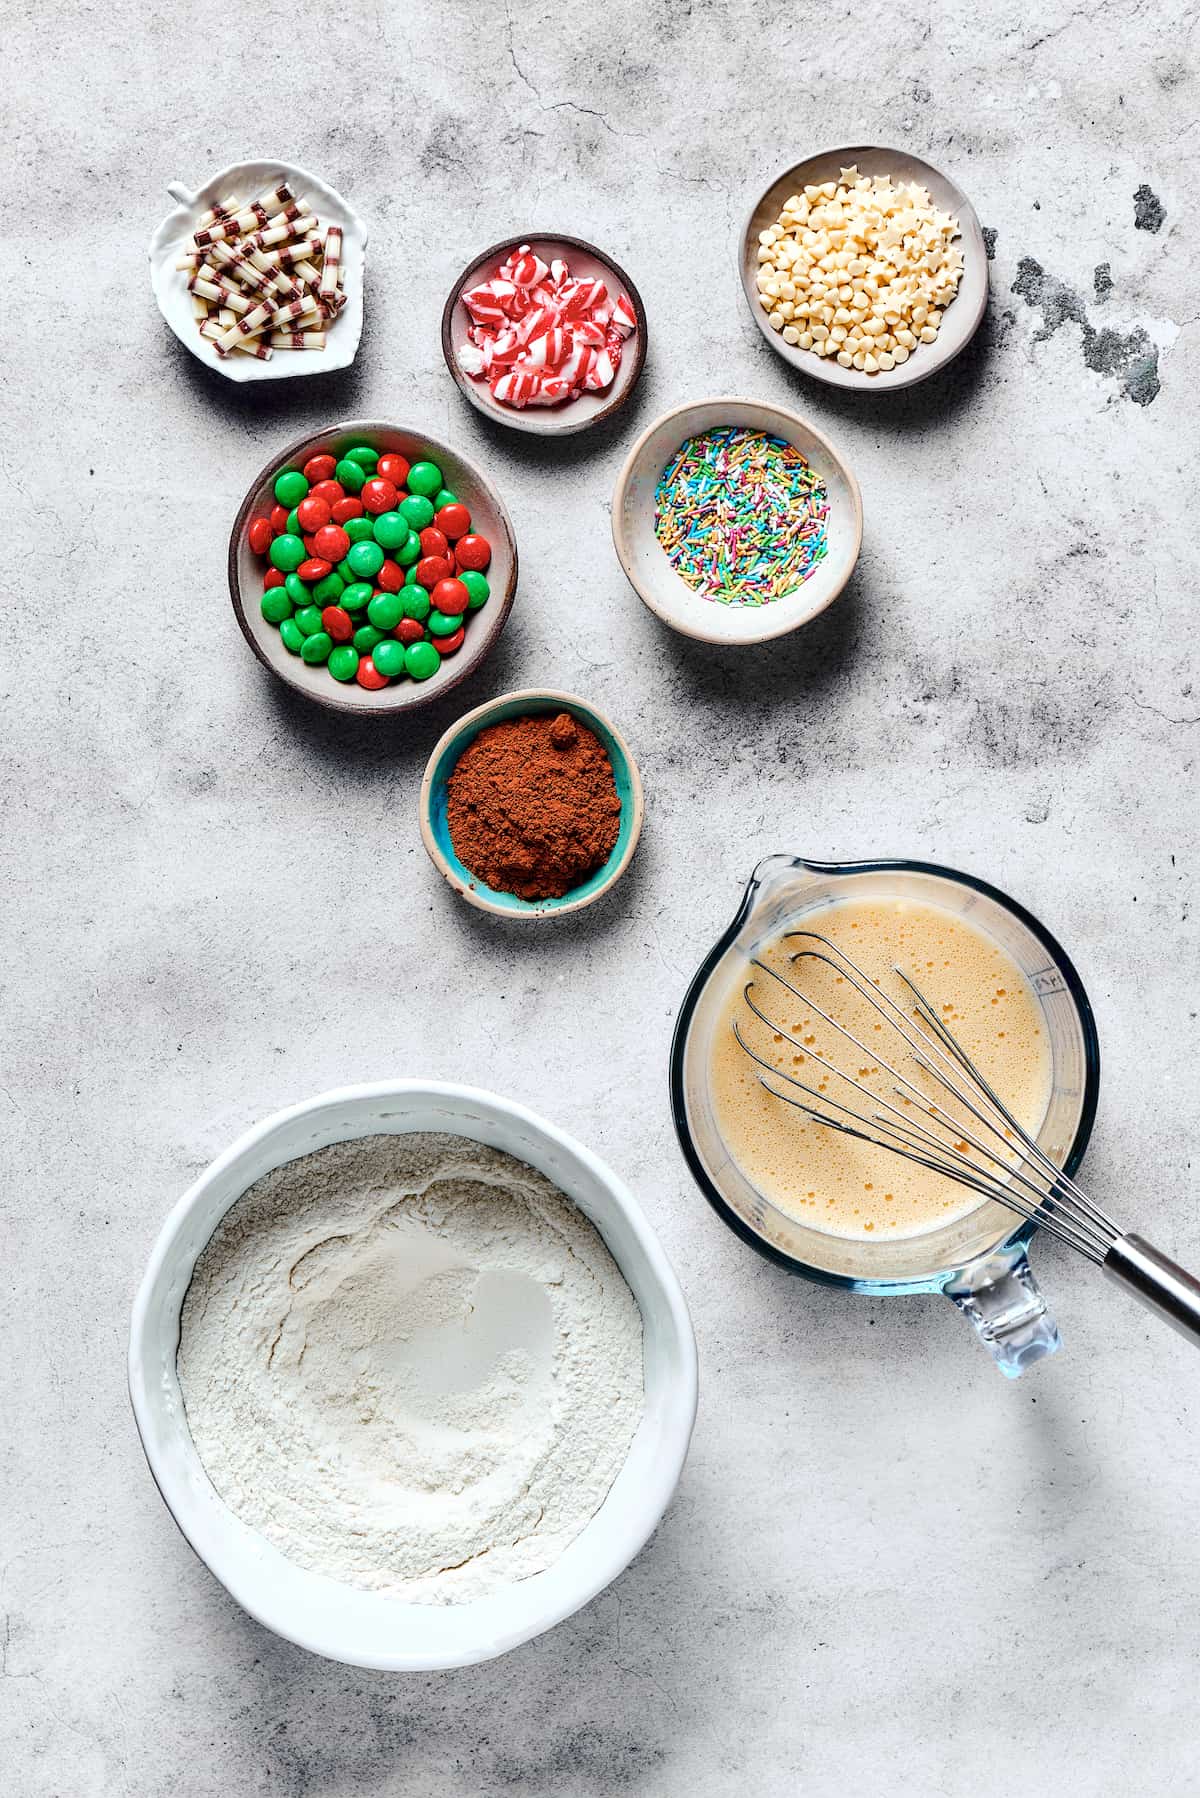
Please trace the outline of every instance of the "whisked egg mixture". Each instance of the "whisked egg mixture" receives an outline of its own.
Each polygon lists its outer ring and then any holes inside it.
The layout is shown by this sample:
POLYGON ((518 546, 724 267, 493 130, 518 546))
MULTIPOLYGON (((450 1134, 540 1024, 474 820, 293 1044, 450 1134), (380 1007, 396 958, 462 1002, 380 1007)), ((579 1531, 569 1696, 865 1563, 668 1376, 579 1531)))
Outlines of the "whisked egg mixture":
MULTIPOLYGON (((973 1191, 877 1146, 856 1141, 803 1115, 763 1088, 760 1071, 733 1037, 735 1019, 750 1046, 774 1067, 813 1086, 820 1095, 868 1112, 868 1101, 830 1071, 831 1062, 890 1100, 897 1080, 881 1063, 885 1059, 933 1095, 935 1084, 907 1058, 901 1063, 902 1041, 842 974, 815 960, 790 961, 797 948, 819 946, 781 935, 758 954, 805 995, 808 1006, 759 969, 740 972, 730 987, 714 1039, 710 1072, 714 1115, 725 1144, 749 1181, 779 1209, 817 1229, 849 1239, 912 1236, 944 1225, 983 1202, 973 1191), (862 1053, 818 1017, 815 1006, 836 1018, 880 1058, 862 1053), (780 1028, 773 1030, 755 1018, 742 997, 747 978, 754 978, 754 999, 780 1028)), ((1052 1056, 1040 1004, 1021 970, 997 941, 966 919, 929 902, 845 900, 808 913, 791 926, 821 933, 912 1016, 913 1001, 892 969, 898 964, 915 983, 1020 1124, 1034 1137, 1046 1114, 1052 1090, 1052 1056)))

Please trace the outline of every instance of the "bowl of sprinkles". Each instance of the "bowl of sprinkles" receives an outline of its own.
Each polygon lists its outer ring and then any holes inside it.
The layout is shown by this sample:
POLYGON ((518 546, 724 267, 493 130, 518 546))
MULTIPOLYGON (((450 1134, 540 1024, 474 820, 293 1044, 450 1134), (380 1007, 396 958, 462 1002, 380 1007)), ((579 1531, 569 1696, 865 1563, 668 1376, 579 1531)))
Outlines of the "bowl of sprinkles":
POLYGON ((611 509, 614 546, 627 577, 648 608, 680 633, 714 644, 752 644, 782 636, 811 620, 841 593, 857 561, 862 535, 862 502, 854 475, 830 442, 801 416, 768 403, 732 397, 692 402, 661 416, 635 444, 618 476, 611 509))

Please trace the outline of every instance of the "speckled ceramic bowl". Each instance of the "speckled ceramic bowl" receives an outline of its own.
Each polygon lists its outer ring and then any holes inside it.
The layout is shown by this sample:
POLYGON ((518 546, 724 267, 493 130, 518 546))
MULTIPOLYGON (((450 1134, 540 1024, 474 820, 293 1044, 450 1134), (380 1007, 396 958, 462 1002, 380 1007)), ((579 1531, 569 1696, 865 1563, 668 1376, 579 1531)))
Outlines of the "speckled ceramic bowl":
POLYGON ((446 302, 441 323, 441 342, 446 365, 461 391, 479 412, 513 430, 543 437, 562 437, 578 433, 613 416, 624 405, 641 374, 647 347, 647 318, 642 299, 630 277, 615 261, 591 244, 569 235, 526 232, 504 240, 477 255, 457 280, 446 302), (464 290, 487 278, 514 248, 527 243, 546 264, 560 258, 567 262, 573 276, 603 280, 611 292, 625 291, 633 307, 637 328, 626 342, 614 380, 605 392, 587 393, 556 407, 519 409, 496 402, 485 380, 469 377, 458 364, 457 351, 468 342, 469 316, 460 298, 464 290))
POLYGON ((611 523, 614 545, 625 574, 647 607, 678 632, 720 646, 750 645, 772 640, 806 624, 832 603, 846 584, 856 564, 862 540, 862 504, 856 477, 830 441, 808 421, 779 405, 733 396, 692 402, 669 411, 653 423, 634 444, 618 476, 612 500, 611 523), (826 556, 796 589, 765 605, 728 605, 700 595, 676 572, 655 534, 655 492, 663 469, 687 438, 730 425, 781 437, 799 449, 823 483, 829 498, 826 556))
POLYGON ((588 703, 571 694, 535 689, 509 693, 483 704, 459 719, 441 738, 427 764, 420 795, 420 826, 425 847, 436 868, 456 891, 473 906, 496 915, 529 922, 560 917, 596 902, 616 883, 630 863, 640 835, 644 809, 640 775, 627 745, 608 719, 588 703), (466 747, 483 729, 509 718, 565 712, 571 713, 596 734, 609 756, 622 811, 618 838, 607 861, 585 881, 561 897, 533 901, 487 887, 457 858, 447 822, 447 785, 454 768, 466 747))
POLYGON ((228 575, 231 598, 240 629, 260 662, 286 684, 312 702, 334 711, 374 716, 416 711, 435 702, 463 683, 484 662, 503 630, 515 596, 518 568, 516 543, 509 516, 497 492, 474 463, 427 432, 369 421, 345 421, 299 439, 276 452, 251 485, 234 520, 228 551, 228 575), (441 468, 453 492, 471 511, 473 529, 488 537, 493 555, 486 575, 492 592, 484 608, 470 614, 462 647, 422 683, 404 679, 376 691, 335 681, 325 666, 309 666, 287 650, 276 627, 262 617, 260 604, 267 561, 253 553, 246 538, 249 520, 272 510, 274 478, 284 466, 300 466, 313 455, 329 452, 336 455, 356 442, 402 453, 408 460, 431 459, 441 468))
POLYGON ((774 351, 797 371, 826 384, 862 392, 888 392, 919 383, 946 366, 970 341, 983 318, 988 292, 987 260, 980 222, 965 192, 932 165, 906 151, 876 146, 853 146, 816 153, 782 172, 754 202, 743 229, 739 251, 739 275, 755 323, 774 351), (960 224, 963 271, 956 298, 946 307, 935 342, 920 346, 902 366, 872 374, 840 366, 832 356, 825 358, 784 342, 781 333, 772 330, 757 294, 759 232, 776 222, 784 200, 804 187, 837 179, 842 169, 855 164, 864 176, 890 175, 896 183, 916 182, 927 189, 935 205, 954 214, 960 224))

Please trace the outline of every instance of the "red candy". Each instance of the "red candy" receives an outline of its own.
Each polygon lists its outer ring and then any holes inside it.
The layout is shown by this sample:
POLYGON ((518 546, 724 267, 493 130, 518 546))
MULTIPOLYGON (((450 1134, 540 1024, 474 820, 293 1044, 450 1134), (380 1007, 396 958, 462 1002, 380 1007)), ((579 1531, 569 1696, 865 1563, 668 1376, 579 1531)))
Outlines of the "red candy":
POLYGON ((363 509, 360 499, 356 497, 345 497, 336 501, 331 508, 331 517, 334 524, 340 526, 352 519, 363 515, 363 509))
POLYGON ((281 571, 272 567, 264 574, 264 588, 268 590, 285 585, 285 576, 281 571))
POLYGON ((318 556, 334 565, 342 561, 348 553, 351 546, 351 540, 339 524, 328 524, 316 532, 314 540, 315 551, 318 556))
POLYGON ((354 625, 350 615, 341 607, 332 605, 324 608, 321 615, 323 628, 336 644, 349 642, 354 633, 354 625))
POLYGON ((299 523, 305 533, 315 532, 330 522, 331 511, 329 501, 311 493, 301 500, 296 510, 299 523))
POLYGON ((469 510, 465 505, 455 502, 444 506, 436 514, 435 523, 448 540, 454 541, 469 532, 471 522, 469 510))
POLYGON ((380 456, 376 471, 377 476, 399 488, 403 487, 407 480, 410 464, 400 453, 388 452, 380 456))
POLYGON ((407 582, 403 569, 394 561, 389 559, 384 561, 376 577, 376 585, 385 592, 398 593, 407 582))
POLYGON ((315 540, 315 535, 307 535, 302 538, 308 558, 312 559, 316 557, 315 540))
POLYGON ((427 557, 446 557, 449 550, 449 544, 445 535, 438 529, 431 526, 422 531, 419 536, 422 554, 427 557))
POLYGON ((455 571, 448 557, 434 557, 423 557, 417 562, 414 572, 415 581, 429 592, 441 580, 452 577, 455 571))
POLYGON ((323 479, 312 486, 306 498, 308 500, 321 500, 331 507, 339 501, 345 498, 345 491, 341 484, 331 479, 323 479))
POLYGON ((465 635, 465 626, 460 626, 458 630, 448 637, 434 638, 432 640, 440 656, 444 657, 454 654, 462 645, 465 635))
POLYGON ((431 592, 432 606, 448 616, 461 615, 466 611, 469 600, 469 592, 465 585, 456 578, 446 578, 437 582, 431 592))
POLYGON ((316 557, 311 557, 307 561, 303 562, 296 571, 300 579, 307 583, 315 583, 325 578, 332 571, 332 565, 330 561, 316 557))
POLYGON ((423 625, 414 618, 402 618, 392 633, 395 638, 407 646, 424 639, 426 634, 423 625))
POLYGON ((272 509, 269 520, 273 535, 277 536, 285 533, 287 530, 288 510, 277 503, 272 509))
POLYGON ((374 665, 372 658, 368 655, 360 660, 355 678, 358 684, 367 690, 380 690, 388 685, 388 678, 378 672, 374 665))
POLYGON ((371 478, 366 481, 359 496, 364 510, 367 514, 375 516, 394 510, 399 502, 399 494, 397 488, 390 480, 371 478))
POLYGON ((251 521, 248 532, 248 540, 251 550, 257 555, 265 555, 269 549, 274 534, 270 518, 260 516, 251 521))
POLYGON ((458 568, 464 570, 484 571, 488 566, 491 558, 491 547, 487 539, 478 534, 469 534, 461 538, 455 546, 455 556, 458 568))
POLYGON ((303 473, 310 483, 310 487, 333 476, 336 465, 335 457, 326 454, 313 457, 303 465, 303 473))

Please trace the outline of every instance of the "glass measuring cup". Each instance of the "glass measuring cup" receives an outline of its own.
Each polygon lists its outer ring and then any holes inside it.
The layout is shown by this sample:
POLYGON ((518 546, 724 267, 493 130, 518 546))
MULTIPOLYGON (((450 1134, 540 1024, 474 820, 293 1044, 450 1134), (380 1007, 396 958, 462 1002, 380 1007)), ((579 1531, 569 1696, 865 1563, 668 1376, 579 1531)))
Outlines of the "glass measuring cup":
POLYGON ((1074 1174, 1090 1137, 1099 1088, 1099 1048, 1092 1011, 1078 974, 1059 944, 1028 911, 988 884, 954 870, 912 861, 825 863, 775 854, 754 869, 735 917, 693 977, 675 1025, 670 1071, 672 1106, 678 1139, 693 1176, 718 1213, 739 1236, 774 1261, 813 1280, 877 1296, 943 1292, 967 1316, 1004 1374, 1011 1378, 1059 1347, 1061 1338, 1030 1270, 1026 1250, 1036 1227, 988 1200, 945 1224, 910 1237, 868 1243, 823 1232, 781 1210, 754 1187, 728 1153, 716 1124, 709 1079, 712 1044, 731 985, 747 978, 749 956, 811 912, 839 899, 904 899, 929 902, 970 920, 1005 949, 1028 979, 1043 1013, 1052 1059, 1052 1093, 1036 1140, 1057 1165, 1074 1174))

